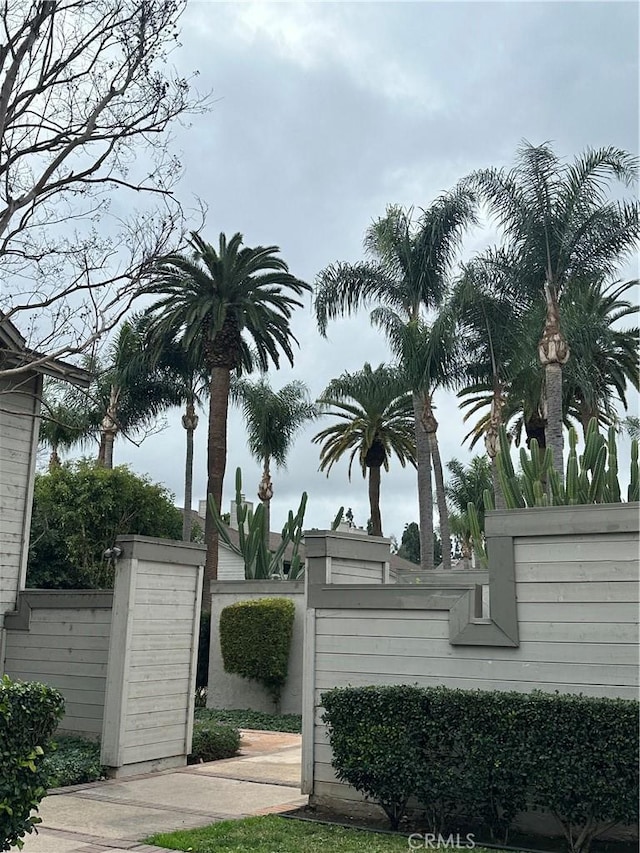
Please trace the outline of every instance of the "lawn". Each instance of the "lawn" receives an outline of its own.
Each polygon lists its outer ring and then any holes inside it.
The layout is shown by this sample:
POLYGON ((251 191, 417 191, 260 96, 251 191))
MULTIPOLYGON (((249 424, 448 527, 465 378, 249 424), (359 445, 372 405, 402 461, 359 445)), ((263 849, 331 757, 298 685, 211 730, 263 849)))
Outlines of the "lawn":
MULTIPOLYGON (((189 851, 193 853, 274 853, 319 853, 386 853, 406 853, 411 849, 435 849, 435 845, 430 848, 416 836, 410 848, 407 836, 393 836, 337 826, 330 826, 294 820, 271 815, 226 821, 202 828, 155 835, 145 840, 146 843, 174 850, 189 851)), ((485 848, 475 847, 476 853, 489 853, 485 848)), ((462 850, 465 841, 461 839, 462 850)), ((493 849, 492 853, 501 853, 493 849)))

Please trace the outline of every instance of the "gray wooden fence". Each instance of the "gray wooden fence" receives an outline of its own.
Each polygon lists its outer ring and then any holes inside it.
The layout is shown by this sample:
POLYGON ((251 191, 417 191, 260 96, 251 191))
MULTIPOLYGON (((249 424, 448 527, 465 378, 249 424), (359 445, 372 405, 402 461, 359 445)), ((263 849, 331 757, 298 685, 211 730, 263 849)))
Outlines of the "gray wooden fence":
POLYGON ((341 804, 361 800, 356 791, 338 781, 331 766, 332 755, 322 717, 321 692, 336 686, 402 683, 496 690, 540 690, 635 698, 638 694, 638 504, 494 512, 487 517, 490 572, 437 572, 415 584, 336 583, 331 570, 335 541, 330 533, 316 535, 314 546, 307 541, 308 606, 306 623, 303 720, 303 789, 317 804, 341 804), (489 584, 489 616, 483 615, 481 589, 489 584))

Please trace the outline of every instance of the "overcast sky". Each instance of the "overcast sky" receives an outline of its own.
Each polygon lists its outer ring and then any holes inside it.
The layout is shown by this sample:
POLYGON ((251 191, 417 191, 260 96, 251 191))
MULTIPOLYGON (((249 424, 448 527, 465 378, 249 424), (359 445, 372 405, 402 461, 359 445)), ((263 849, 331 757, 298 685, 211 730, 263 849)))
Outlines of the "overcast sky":
MULTIPOLYGON (((614 145, 638 153, 638 4, 631 2, 461 3, 453 2, 227 3, 190 1, 182 26, 182 48, 174 57, 182 73, 199 70, 198 88, 214 93, 213 110, 176 135, 185 172, 179 192, 187 204, 196 193, 210 206, 204 237, 215 244, 220 231, 243 233, 246 245, 277 244, 294 274, 312 284, 318 271, 333 261, 361 260, 365 228, 392 203, 424 207, 468 172, 481 166, 511 166, 519 141, 552 142, 558 154, 571 157, 589 146, 614 145)), ((296 378, 306 382, 315 398, 333 376, 390 359, 383 337, 369 327, 368 314, 331 324, 327 341, 319 337, 308 299, 291 324, 301 344, 294 368, 269 372, 274 388, 296 378)), ((303 489, 310 494, 305 526, 327 527, 340 505, 352 507, 357 524, 365 525, 369 514, 366 486, 358 471, 349 484, 346 465, 335 465, 328 479, 318 472, 318 448, 309 441, 318 425, 300 434, 285 471, 274 471, 273 529, 280 529, 289 508, 296 509, 303 489)), ((136 448, 121 439, 116 444, 114 460, 165 484, 182 500, 185 436, 176 412, 168 428, 136 448)), ((405 523, 418 519, 415 474, 392 459, 390 472, 382 477, 383 532, 400 537, 405 523)), ((229 447, 224 506, 231 500, 236 466, 242 466, 247 497, 254 500, 260 466, 249 457, 241 417, 233 411, 229 421, 229 447)), ((465 430, 454 396, 436 393, 442 461, 470 456, 461 445, 465 430)), ((206 418, 203 413, 196 435, 194 505, 206 494, 206 418)), ((466 257, 495 238, 488 230, 468 233, 462 254, 466 257)))

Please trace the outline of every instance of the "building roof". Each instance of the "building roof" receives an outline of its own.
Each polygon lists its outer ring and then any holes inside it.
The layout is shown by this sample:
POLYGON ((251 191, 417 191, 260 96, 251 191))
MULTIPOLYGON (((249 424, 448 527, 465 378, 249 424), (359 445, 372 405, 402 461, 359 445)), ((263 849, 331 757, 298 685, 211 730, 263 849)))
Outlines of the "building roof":
POLYGON ((50 357, 26 346, 26 341, 13 323, 0 312, 0 367, 4 365, 12 368, 32 366, 35 371, 86 389, 90 383, 91 375, 88 371, 54 357, 50 357))

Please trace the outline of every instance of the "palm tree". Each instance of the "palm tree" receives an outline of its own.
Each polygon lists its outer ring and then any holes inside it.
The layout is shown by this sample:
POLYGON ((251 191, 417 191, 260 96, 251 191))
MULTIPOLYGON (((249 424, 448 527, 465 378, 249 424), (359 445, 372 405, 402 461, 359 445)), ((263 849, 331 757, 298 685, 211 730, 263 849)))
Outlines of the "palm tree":
POLYGON ((412 396, 401 374, 396 370, 381 364, 375 371, 367 362, 361 371, 354 373, 345 372, 338 378, 331 381, 318 401, 328 415, 338 419, 338 423, 321 430, 313 439, 313 443, 321 443, 320 470, 329 473, 332 467, 346 452, 350 451, 348 474, 350 480, 354 460, 357 456, 364 477, 369 469, 369 495, 371 526, 371 535, 383 536, 380 506, 380 475, 382 466, 388 472, 390 455, 395 454, 404 468, 407 462, 416 465, 412 396))
MULTIPOLYGON (((446 279, 465 228, 475 222, 473 195, 466 189, 460 188, 453 193, 439 198, 412 223, 413 211, 394 206, 388 208, 385 216, 373 223, 366 233, 364 245, 370 260, 356 264, 332 264, 318 275, 314 305, 320 331, 325 336, 329 320, 354 312, 361 308, 386 308, 404 323, 417 323, 424 312, 436 308, 442 303, 446 288, 446 279)), ((431 467, 431 451, 437 440, 435 430, 429 437, 423 424, 436 425, 430 400, 421 387, 414 387, 413 392, 414 425, 418 468, 418 490, 422 564, 423 569, 433 569, 433 509, 431 467)), ((444 545, 445 562, 450 566, 450 550, 444 545)), ((444 492, 437 488, 440 505, 444 506, 444 492)), ((447 541, 446 518, 442 532, 443 542, 447 541)))
MULTIPOLYGON (((574 357, 569 361, 564 370, 562 411, 564 422, 578 421, 584 428, 593 416, 604 424, 617 423, 619 409, 627 409, 626 389, 629 384, 638 390, 638 355, 639 331, 637 327, 619 329, 619 321, 638 312, 638 307, 623 297, 636 285, 634 281, 622 283, 583 282, 575 278, 565 288, 559 301, 565 335, 574 357)), ((544 370, 535 356, 536 329, 543 320, 545 305, 539 300, 523 314, 520 322, 513 325, 517 332, 516 339, 508 359, 503 388, 502 422, 512 425, 510 429, 518 444, 523 428, 526 433, 528 444, 534 436, 541 447, 545 447, 544 414, 544 370)), ((490 426, 491 386, 487 381, 465 387, 460 394, 464 401, 461 405, 469 409, 465 419, 484 409, 485 411, 467 437, 472 436, 471 447, 490 426)))
POLYGON ((99 441, 98 464, 108 468, 113 468, 113 450, 116 437, 121 433, 131 438, 151 428, 165 409, 179 403, 179 397, 171 377, 150 362, 146 348, 145 325, 140 314, 136 314, 122 323, 115 336, 109 344, 105 355, 97 354, 86 356, 81 365, 92 374, 92 381, 87 391, 74 388, 66 390, 62 398, 62 404, 80 417, 84 439, 91 437, 99 441))
MULTIPOLYGON (((193 232, 190 242, 191 256, 176 254, 168 256, 158 263, 154 281, 141 291, 161 296, 146 312, 152 319, 152 334, 171 340, 182 340, 186 348, 199 347, 210 378, 207 461, 208 480, 207 491, 220 512, 227 450, 227 414, 232 371, 251 371, 256 365, 265 372, 271 362, 278 368, 281 352, 293 364, 293 343, 298 343, 288 324, 294 309, 303 305, 290 294, 298 296, 311 289, 307 284, 290 274, 286 262, 278 256, 278 246, 242 248, 243 236, 238 232, 229 240, 221 232, 217 249, 193 232)), ((205 525, 206 557, 204 590, 217 577, 218 537, 212 514, 208 506, 205 525)), ((205 594, 203 600, 206 606, 209 596, 205 594)))
POLYGON ((622 297, 638 285, 637 281, 602 283, 584 283, 574 279, 567 285, 560 303, 564 326, 573 356, 564 371, 564 410, 568 416, 579 420, 585 435, 589 422, 594 417, 606 425, 615 422, 618 408, 628 409, 626 390, 628 385, 639 391, 639 357, 640 331, 637 326, 621 329, 618 325, 623 318, 638 314, 639 307, 622 297))
POLYGON ((563 477, 563 455, 562 368, 569 361, 570 349, 561 325, 560 299, 565 288, 575 279, 586 281, 611 279, 624 259, 632 253, 640 236, 640 204, 636 201, 611 201, 608 196, 611 181, 618 180, 629 186, 637 180, 638 160, 626 152, 612 147, 586 151, 570 164, 563 163, 546 143, 537 147, 526 142, 519 149, 515 167, 506 173, 504 169, 485 169, 472 174, 466 183, 480 192, 497 218, 517 258, 517 274, 523 291, 544 295, 546 309, 544 324, 538 346, 538 356, 545 372, 546 442, 552 448, 555 470, 563 477))
POLYGON ((490 250, 462 266, 462 273, 454 287, 446 308, 456 324, 456 336, 461 344, 457 351, 456 375, 458 388, 462 387, 461 395, 466 399, 464 405, 473 406, 465 420, 480 406, 485 405, 488 396, 483 393, 490 391, 490 413, 482 419, 482 427, 486 449, 490 460, 497 508, 504 508, 504 501, 499 483, 496 464, 499 431, 502 424, 506 393, 509 388, 514 359, 521 350, 527 327, 527 304, 523 300, 513 276, 514 263, 506 251, 490 250))
POLYGON ((149 318, 145 316, 144 321, 148 345, 147 354, 152 365, 167 375, 174 385, 177 399, 186 408, 180 419, 186 435, 185 476, 182 537, 184 541, 191 541, 192 514, 194 435, 200 419, 195 408, 201 406, 209 388, 209 377, 197 348, 186 348, 183 341, 151 336, 149 329, 149 318))
POLYGON ((87 441, 91 433, 91 423, 85 410, 65 399, 66 388, 61 388, 57 382, 53 381, 48 383, 43 396, 39 432, 39 441, 51 449, 48 467, 50 472, 61 465, 59 450, 69 450, 77 445, 87 441))
POLYGON ((270 502, 273 496, 273 487, 270 468, 272 460, 280 468, 284 468, 295 437, 305 423, 317 417, 317 408, 309 399, 309 393, 306 385, 299 381, 292 381, 276 392, 272 390, 265 377, 254 383, 242 378, 231 383, 231 398, 241 406, 248 433, 248 447, 253 457, 263 465, 262 477, 258 487, 258 497, 264 506, 265 534, 267 544, 270 528, 270 502))
POLYGON ((463 559, 467 567, 472 555, 474 545, 468 511, 468 507, 470 503, 475 506, 480 524, 480 530, 484 532, 484 491, 492 492, 492 478, 491 465, 488 458, 483 456, 474 456, 466 468, 458 459, 452 459, 447 463, 447 467, 452 476, 447 483, 446 492, 450 507, 452 528, 460 541, 463 559))
POLYGON ((429 459, 433 469, 443 554, 443 566, 445 570, 451 569, 451 541, 442 465, 437 436, 438 423, 434 411, 433 394, 438 387, 449 387, 453 381, 456 362, 456 339, 453 334, 454 324, 452 315, 445 311, 438 316, 432 324, 420 319, 404 322, 402 317, 389 308, 379 307, 371 313, 372 322, 384 330, 392 351, 400 366, 404 380, 413 391, 414 422, 419 421, 421 432, 425 436, 429 459))

